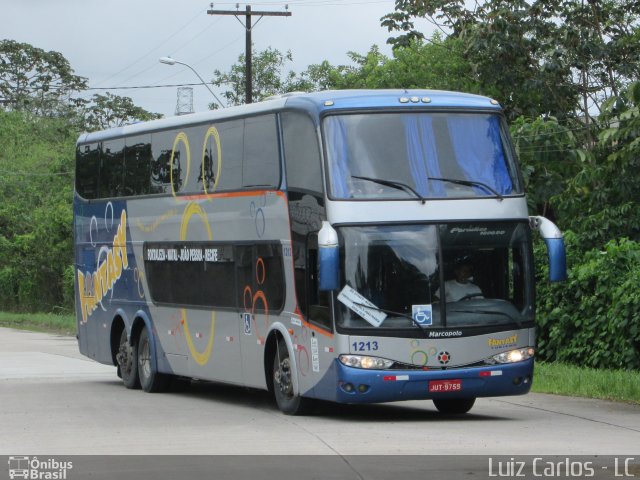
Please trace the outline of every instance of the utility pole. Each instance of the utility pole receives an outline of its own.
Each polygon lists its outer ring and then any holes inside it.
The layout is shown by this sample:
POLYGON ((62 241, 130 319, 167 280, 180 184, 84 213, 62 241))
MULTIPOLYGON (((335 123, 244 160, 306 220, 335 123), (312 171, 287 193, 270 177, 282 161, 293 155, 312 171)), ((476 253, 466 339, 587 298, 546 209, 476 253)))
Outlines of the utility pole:
MULTIPOLYGON (((291 12, 273 11, 252 11, 251 5, 246 5, 245 14, 244 12, 245 20, 244 24, 239 17, 242 13, 238 10, 213 10, 213 2, 207 12, 208 15, 225 15, 234 16, 246 30, 245 63, 246 103, 252 103, 252 30, 264 16, 292 16, 291 12), (252 16, 259 16, 258 20, 252 26, 252 16)), ((239 3, 235 6, 239 9, 239 3)))

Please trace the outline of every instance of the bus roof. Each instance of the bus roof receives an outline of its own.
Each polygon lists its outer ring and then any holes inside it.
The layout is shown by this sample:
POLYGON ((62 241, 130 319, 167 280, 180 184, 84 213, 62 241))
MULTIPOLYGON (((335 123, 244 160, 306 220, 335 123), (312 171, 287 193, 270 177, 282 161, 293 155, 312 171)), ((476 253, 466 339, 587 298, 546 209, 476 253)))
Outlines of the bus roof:
POLYGON ((245 105, 237 106, 151 121, 138 123, 96 132, 82 134, 78 140, 78 144, 97 142, 113 138, 144 134, 166 129, 185 127, 275 111, 289 108, 305 110, 319 114, 327 111, 375 108, 460 108, 501 110, 500 104, 487 97, 471 94, 456 92, 418 89, 406 90, 331 90, 309 93, 290 93, 269 98, 263 101, 245 105))

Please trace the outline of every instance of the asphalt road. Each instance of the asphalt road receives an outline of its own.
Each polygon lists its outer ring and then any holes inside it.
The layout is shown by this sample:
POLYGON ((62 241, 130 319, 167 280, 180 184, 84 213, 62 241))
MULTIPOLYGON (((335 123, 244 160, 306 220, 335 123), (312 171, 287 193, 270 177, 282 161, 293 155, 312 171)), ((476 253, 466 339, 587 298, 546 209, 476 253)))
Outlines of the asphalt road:
POLYGON ((307 417, 288 417, 280 413, 267 393, 216 384, 195 384, 183 392, 151 394, 124 389, 116 375, 115 368, 98 364, 80 355, 74 338, 0 328, 0 455, 29 455, 45 453, 49 455, 158 455, 162 454, 285 455, 434 455, 633 455, 640 461, 640 407, 602 401, 539 394, 495 399, 479 399, 471 412, 463 417, 446 417, 438 414, 430 400, 370 406, 323 405, 315 415, 307 417))

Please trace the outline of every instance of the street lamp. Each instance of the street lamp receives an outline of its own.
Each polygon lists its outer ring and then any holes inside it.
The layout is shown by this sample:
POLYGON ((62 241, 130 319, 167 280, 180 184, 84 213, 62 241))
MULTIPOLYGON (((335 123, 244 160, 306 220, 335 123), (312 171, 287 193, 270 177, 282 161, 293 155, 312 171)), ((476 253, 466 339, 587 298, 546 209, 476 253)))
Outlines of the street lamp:
POLYGON ((170 57, 162 57, 158 59, 160 63, 169 65, 173 65, 177 64, 182 65, 190 69, 200 80, 213 96, 223 109, 225 106, 204 80, 198 73, 195 69, 186 63, 176 60, 170 57))

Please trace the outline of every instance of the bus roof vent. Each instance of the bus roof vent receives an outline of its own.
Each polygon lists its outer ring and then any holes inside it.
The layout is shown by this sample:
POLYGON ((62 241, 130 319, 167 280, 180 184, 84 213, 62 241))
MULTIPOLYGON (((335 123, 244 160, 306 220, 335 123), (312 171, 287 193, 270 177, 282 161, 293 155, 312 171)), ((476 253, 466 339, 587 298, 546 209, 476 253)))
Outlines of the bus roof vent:
POLYGON ((299 91, 295 91, 293 92, 289 92, 281 94, 274 95, 266 98, 263 100, 267 101, 279 99, 282 99, 306 94, 308 92, 299 91))

